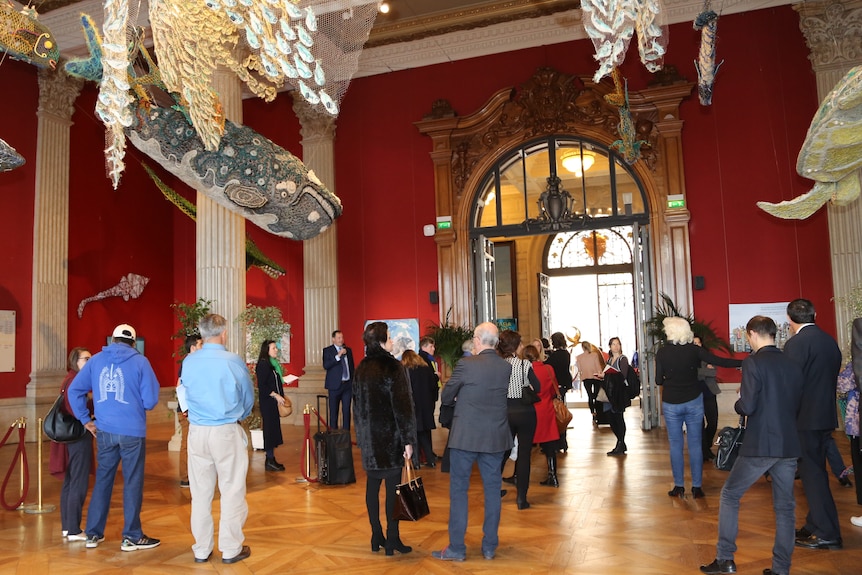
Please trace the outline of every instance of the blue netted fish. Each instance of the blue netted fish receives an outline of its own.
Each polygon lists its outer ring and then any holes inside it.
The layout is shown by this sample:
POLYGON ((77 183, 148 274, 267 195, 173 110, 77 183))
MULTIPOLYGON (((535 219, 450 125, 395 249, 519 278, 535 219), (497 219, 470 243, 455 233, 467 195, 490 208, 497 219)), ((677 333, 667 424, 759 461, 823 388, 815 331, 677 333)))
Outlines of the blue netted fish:
POLYGON ((0 139, 0 172, 10 171, 22 166, 25 162, 25 159, 10 145, 2 139, 0 139))
MULTIPOLYGON (((129 87, 136 97, 131 122, 123 130, 133 145, 191 187, 271 233, 296 240, 310 239, 326 230, 342 212, 341 201, 298 158, 252 129, 226 121, 217 151, 208 151, 189 119, 188 113, 175 94, 171 94, 177 103, 171 107, 157 106, 144 91, 146 83, 164 90, 158 70, 143 47, 138 46, 150 69, 143 77, 130 72, 129 87)), ((95 65, 102 55, 98 34, 94 33, 92 20, 84 16, 82 21, 90 53, 88 60, 69 61, 65 67, 67 72, 94 81, 101 81, 101 67, 95 65)))
POLYGON ((19 11, 9 2, 0 0, 0 52, 6 52, 11 57, 34 65, 38 67, 55 69, 60 57, 60 52, 54 37, 47 27, 38 21, 35 9, 26 7, 19 11))

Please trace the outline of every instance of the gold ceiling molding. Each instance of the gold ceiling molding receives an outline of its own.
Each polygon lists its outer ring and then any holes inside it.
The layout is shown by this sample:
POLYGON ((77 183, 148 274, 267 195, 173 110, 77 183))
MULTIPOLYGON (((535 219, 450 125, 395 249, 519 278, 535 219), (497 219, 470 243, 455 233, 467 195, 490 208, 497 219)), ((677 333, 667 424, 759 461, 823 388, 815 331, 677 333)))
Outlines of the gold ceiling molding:
POLYGON ((539 17, 580 8, 580 0, 511 0, 506 2, 495 1, 433 15, 398 20, 387 24, 380 17, 372 30, 364 48, 372 48, 397 43, 415 41, 434 36, 488 26, 522 19, 539 17))

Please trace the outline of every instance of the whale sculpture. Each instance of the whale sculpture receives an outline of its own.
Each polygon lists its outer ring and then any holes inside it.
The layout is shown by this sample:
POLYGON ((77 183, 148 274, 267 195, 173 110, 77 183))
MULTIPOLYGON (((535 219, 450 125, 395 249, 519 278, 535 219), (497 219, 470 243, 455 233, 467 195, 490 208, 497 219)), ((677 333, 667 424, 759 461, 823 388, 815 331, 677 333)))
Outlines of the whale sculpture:
MULTIPOLYGON (((129 69, 129 89, 135 96, 131 122, 123 131, 133 145, 191 187, 271 233, 296 240, 310 239, 326 230, 342 212, 341 201, 297 157, 250 128, 225 121, 224 132, 216 151, 208 151, 189 119, 188 112, 177 95, 171 94, 176 104, 171 107, 158 107, 145 89, 149 85, 164 90, 157 67, 139 43, 137 47, 150 69, 143 77, 129 69)), ((91 58, 71 61, 65 65, 66 72, 93 81, 100 81, 102 68, 96 65, 102 54, 99 36, 91 19, 83 14, 82 21, 91 58)))

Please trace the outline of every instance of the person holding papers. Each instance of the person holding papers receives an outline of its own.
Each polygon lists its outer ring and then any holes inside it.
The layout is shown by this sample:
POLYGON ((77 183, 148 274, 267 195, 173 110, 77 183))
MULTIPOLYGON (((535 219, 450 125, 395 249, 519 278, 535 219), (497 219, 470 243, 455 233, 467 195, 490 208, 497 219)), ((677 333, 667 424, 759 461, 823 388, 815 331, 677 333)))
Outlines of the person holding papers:
POLYGON ((624 419, 624 410, 632 404, 628 396, 625 377, 630 367, 628 360, 621 352, 621 340, 617 337, 612 337, 608 343, 610 354, 603 372, 597 376, 601 381, 601 387, 605 392, 608 402, 601 402, 601 409, 607 413, 610 426, 617 440, 614 450, 607 452, 608 457, 626 455, 627 447, 625 443, 626 427, 624 419))

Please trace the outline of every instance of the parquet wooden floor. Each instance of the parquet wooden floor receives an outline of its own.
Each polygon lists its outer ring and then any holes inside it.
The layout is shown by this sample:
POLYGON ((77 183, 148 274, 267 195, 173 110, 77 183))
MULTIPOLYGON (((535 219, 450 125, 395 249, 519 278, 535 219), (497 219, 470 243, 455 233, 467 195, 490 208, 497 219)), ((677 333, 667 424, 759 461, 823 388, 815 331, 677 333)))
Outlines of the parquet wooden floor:
MULTIPOLYGON (((211 563, 194 564, 190 546, 193 542, 189 528, 190 492, 177 484, 178 453, 166 451, 174 427, 162 409, 150 414, 147 445, 146 484, 142 521, 145 534, 162 539, 160 548, 121 553, 122 500, 121 475, 116 486, 104 544, 89 551, 82 542, 66 543, 61 536, 59 511, 43 514, 0 510, 0 573, 5 574, 145 575, 167 573, 435 574, 536 573, 671 575, 681 573, 699 573, 698 566, 714 558, 719 492, 726 474, 707 466, 704 483, 707 499, 671 499, 665 494, 672 485, 665 430, 640 431, 638 408, 627 411, 629 455, 618 459, 604 455, 615 443, 609 428, 592 426, 587 409, 577 408, 569 435, 570 451, 560 457, 560 489, 539 486, 545 475, 544 457, 534 449, 529 510, 517 511, 513 489, 504 499, 497 559, 488 562, 480 556, 482 494, 477 470, 471 488, 467 562, 442 563, 429 555, 447 544, 448 476, 438 470, 421 469, 431 507, 432 515, 416 523, 402 523, 402 540, 415 548, 409 555, 389 557, 369 551, 370 534, 364 507, 364 476, 355 450, 358 483, 346 486, 322 486, 298 481, 303 428, 284 426, 286 444, 276 451, 277 458, 289 467, 285 473, 264 472, 264 453, 252 452, 247 494, 251 512, 244 531, 253 555, 235 566, 222 564, 217 550, 211 563)), ((797 575, 857 575, 862 573, 862 529, 850 525, 849 516, 862 513, 852 490, 831 483, 840 513, 845 549, 840 551, 795 550, 792 571, 797 575)), ((769 484, 761 480, 743 499, 736 561, 740 574, 760 574, 770 563, 774 524, 769 484)), ((61 483, 47 474, 43 479, 43 503, 58 504, 61 483)), ((0 448, 0 475, 5 475, 15 447, 0 448)), ((801 487, 797 484, 797 526, 807 511, 801 487)), ((16 499, 18 469, 14 469, 5 499, 16 499)), ((446 430, 437 430, 434 437, 436 451, 442 454, 446 430)), ((849 445, 843 433, 834 433, 844 454, 849 445)), ((30 444, 27 452, 35 473, 35 445, 30 444)), ((27 502, 36 502, 35 476, 27 502)))

